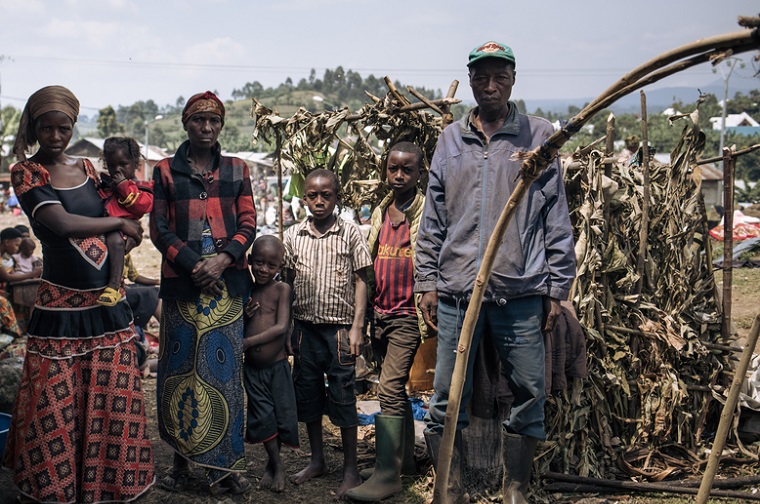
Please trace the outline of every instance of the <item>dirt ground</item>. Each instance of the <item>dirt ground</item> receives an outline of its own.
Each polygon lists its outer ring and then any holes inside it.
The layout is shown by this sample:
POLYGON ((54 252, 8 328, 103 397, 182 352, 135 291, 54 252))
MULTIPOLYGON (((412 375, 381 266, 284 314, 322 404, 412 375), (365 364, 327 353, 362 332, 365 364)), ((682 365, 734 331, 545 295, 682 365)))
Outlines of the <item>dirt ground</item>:
MULTIPOLYGON (((244 496, 212 496, 208 493, 202 469, 195 468, 189 488, 181 493, 172 493, 164 490, 157 485, 137 502, 148 504, 178 502, 196 504, 226 504, 263 502, 282 503, 327 503, 334 500, 334 493, 340 484, 342 461, 339 432, 325 419, 324 437, 329 471, 325 476, 310 481, 298 487, 287 481, 284 493, 276 494, 266 490, 256 490, 255 486, 262 475, 266 464, 266 455, 261 445, 246 445, 248 464, 246 476, 254 485, 254 490, 244 496)), ((734 281, 733 310, 735 326, 740 337, 746 337, 757 309, 757 287, 760 283, 760 269, 752 270, 734 270, 734 281)), ((416 478, 404 478, 404 493, 384 501, 389 504, 429 502, 432 489, 432 476, 426 463, 418 458, 424 458, 424 443, 418 440, 417 452, 420 476, 416 478)), ((170 469, 173 452, 159 440, 156 422, 155 379, 147 378, 143 381, 147 400, 147 412, 151 429, 157 473, 159 478, 170 469)), ((547 496, 546 502, 581 502, 585 504, 597 504, 618 502, 635 503, 684 503, 689 501, 667 496, 596 495, 583 497, 579 494, 547 496)), ((147 236, 147 219, 144 223, 146 234, 144 242, 133 254, 133 260, 143 276, 158 277, 160 269, 160 255, 147 236)), ((288 474, 294 474, 308 464, 308 443, 305 430, 301 425, 301 452, 283 448, 282 456, 288 474)), ((359 455, 360 467, 371 466, 374 456, 374 435, 372 427, 360 427, 359 455)), ((3 468, 0 472, 0 504, 15 502, 16 492, 10 471, 3 468)), ((26 218, 3 213, 0 217, 0 229, 20 223, 28 224, 26 218)), ((474 502, 502 502, 495 497, 481 497, 474 502)), ((41 254, 39 247, 35 253, 41 254)))

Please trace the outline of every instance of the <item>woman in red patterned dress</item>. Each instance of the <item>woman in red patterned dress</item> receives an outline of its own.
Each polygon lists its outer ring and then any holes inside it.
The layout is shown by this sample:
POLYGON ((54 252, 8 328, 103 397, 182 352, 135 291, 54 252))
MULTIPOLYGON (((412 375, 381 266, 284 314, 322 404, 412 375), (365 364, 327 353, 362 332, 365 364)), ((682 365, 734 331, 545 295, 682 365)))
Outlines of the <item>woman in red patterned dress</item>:
POLYGON ((144 493, 155 481, 151 443, 148 435, 141 381, 135 361, 135 333, 131 311, 125 299, 110 308, 95 302, 108 283, 109 269, 104 234, 117 230, 139 243, 143 232, 138 222, 129 219, 105 217, 94 168, 89 161, 64 155, 78 115, 79 102, 69 90, 60 86, 48 86, 32 94, 23 112, 14 149, 19 162, 11 168, 12 184, 37 238, 42 242, 43 272, 34 310, 29 322, 27 349, 20 390, 15 405, 3 463, 14 470, 14 480, 24 502, 129 502, 144 493), (27 160, 26 151, 37 142, 40 149, 27 160))

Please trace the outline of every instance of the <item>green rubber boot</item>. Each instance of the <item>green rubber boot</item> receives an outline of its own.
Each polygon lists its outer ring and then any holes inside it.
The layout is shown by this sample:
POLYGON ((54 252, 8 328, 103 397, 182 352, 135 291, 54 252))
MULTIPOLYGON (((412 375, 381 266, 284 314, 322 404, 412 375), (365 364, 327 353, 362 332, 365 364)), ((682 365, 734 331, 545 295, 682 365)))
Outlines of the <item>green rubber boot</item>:
POLYGON ((404 415, 403 440, 403 456, 401 470, 402 476, 413 476, 417 474, 417 468, 415 458, 415 430, 414 421, 411 403, 408 400, 405 405, 404 415))
POLYGON ((527 494, 529 486, 534 457, 538 440, 532 437, 503 432, 503 504, 528 504, 527 494))
MULTIPOLYGON (((462 479, 462 451, 463 443, 461 430, 456 430, 450 467, 448 487, 441 496, 434 493, 433 500, 436 504, 470 504, 469 495, 464 491, 462 479)), ((442 435, 437 433, 425 432, 425 439, 433 464, 437 476, 438 459, 442 435)))
MULTIPOLYGON (((403 421, 404 419, 403 434, 403 456, 401 470, 401 476, 413 476, 417 474, 417 468, 414 451, 415 447, 415 432, 414 421, 411 404, 407 401, 404 412, 403 421)), ((360 471, 361 478, 366 481, 371 477, 375 467, 369 467, 360 471)))
POLYGON ((364 502, 376 502, 401 492, 403 488, 400 475, 402 459, 404 418, 400 416, 392 416, 379 414, 375 416, 376 436, 376 464, 371 477, 362 484, 347 491, 345 495, 352 500, 364 502))

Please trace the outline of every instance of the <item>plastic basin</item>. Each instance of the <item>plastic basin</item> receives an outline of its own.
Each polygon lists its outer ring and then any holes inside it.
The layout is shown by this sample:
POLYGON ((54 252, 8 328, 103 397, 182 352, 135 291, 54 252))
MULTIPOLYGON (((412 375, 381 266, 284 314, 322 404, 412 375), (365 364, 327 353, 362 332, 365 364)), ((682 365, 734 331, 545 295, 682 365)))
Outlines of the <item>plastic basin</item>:
POLYGON ((5 446, 11 422, 11 415, 4 413, 0 413, 0 457, 1 459, 4 452, 5 446))

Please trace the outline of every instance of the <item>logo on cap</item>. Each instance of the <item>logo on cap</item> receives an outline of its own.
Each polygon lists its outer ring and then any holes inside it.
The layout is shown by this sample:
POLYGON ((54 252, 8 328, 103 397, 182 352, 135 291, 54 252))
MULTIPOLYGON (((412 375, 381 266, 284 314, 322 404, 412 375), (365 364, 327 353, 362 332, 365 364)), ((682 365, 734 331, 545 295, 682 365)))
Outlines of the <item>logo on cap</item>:
POLYGON ((499 52, 506 52, 506 48, 496 43, 491 41, 482 46, 478 48, 476 52, 492 53, 499 52))

